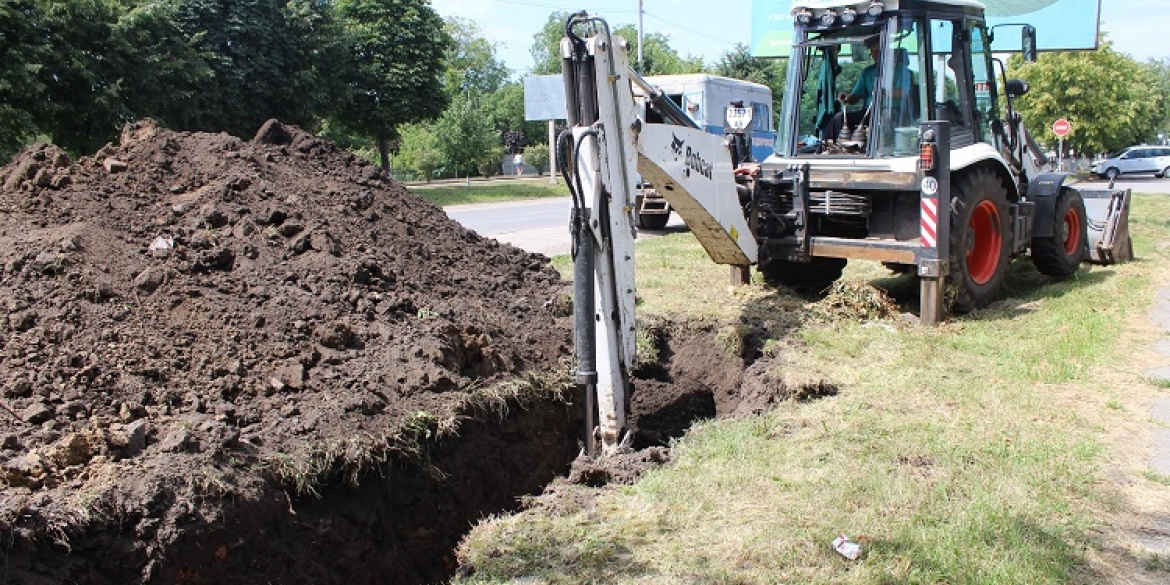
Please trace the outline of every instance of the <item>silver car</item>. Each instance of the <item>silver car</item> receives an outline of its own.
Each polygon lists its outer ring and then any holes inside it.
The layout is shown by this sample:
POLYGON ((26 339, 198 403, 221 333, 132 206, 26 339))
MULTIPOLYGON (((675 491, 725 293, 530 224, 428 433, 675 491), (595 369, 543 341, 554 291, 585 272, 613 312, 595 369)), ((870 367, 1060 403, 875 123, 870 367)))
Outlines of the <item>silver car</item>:
POLYGON ((1112 154, 1104 160, 1094 162, 1091 170, 1093 174, 1112 180, 1120 175, 1139 174, 1152 174, 1158 177, 1170 177, 1170 146, 1139 145, 1129 147, 1112 154))

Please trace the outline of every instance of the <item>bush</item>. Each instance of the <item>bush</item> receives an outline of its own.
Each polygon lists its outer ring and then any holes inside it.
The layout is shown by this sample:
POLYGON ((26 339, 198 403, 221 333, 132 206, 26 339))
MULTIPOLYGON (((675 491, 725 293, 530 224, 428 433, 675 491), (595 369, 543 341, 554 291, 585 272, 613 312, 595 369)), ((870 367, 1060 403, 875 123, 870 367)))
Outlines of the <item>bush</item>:
POLYGON ((480 175, 487 178, 501 173, 501 168, 500 161, 503 156, 503 146, 496 146, 489 149, 476 163, 477 169, 480 175))
POLYGON ((542 144, 535 144, 524 149, 523 154, 525 162, 535 168, 539 175, 543 173, 550 160, 550 153, 548 145, 542 144))

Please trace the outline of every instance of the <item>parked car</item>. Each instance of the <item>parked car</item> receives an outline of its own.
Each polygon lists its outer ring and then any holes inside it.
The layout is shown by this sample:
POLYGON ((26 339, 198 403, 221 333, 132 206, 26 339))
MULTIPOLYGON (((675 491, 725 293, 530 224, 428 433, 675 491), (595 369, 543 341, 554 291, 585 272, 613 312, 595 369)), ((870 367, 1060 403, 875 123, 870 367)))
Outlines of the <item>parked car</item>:
POLYGON ((1093 163, 1091 171, 1095 175, 1112 180, 1120 175, 1139 174, 1152 174, 1158 177, 1170 177, 1170 146, 1138 145, 1126 148, 1110 155, 1103 160, 1093 163))

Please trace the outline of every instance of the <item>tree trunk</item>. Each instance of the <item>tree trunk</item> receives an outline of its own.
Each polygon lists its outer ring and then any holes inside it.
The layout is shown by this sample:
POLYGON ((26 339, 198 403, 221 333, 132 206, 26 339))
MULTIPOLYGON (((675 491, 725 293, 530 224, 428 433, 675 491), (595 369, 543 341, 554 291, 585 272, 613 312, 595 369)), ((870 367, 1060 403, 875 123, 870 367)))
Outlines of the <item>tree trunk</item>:
POLYGON ((389 173, 390 171, 388 145, 388 139, 383 135, 378 135, 377 144, 381 162, 381 167, 385 172, 389 173))

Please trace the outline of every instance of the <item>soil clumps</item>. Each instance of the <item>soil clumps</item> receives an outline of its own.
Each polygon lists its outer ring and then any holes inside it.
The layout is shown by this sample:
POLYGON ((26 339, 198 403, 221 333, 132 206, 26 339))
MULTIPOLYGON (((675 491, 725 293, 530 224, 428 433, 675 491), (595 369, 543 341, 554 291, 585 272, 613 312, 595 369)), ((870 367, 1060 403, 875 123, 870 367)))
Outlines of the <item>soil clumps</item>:
POLYGON ((76 161, 50 145, 31 146, 0 171, 0 433, 0 528, 9 535, 4 562, 11 582, 152 583, 312 582, 317 583, 431 582, 453 567, 423 567, 405 559, 416 554, 447 562, 454 541, 424 548, 428 531, 465 529, 479 515, 514 505, 511 494, 536 493, 576 455, 572 416, 556 399, 564 389, 548 373, 563 372, 571 349, 568 292, 547 258, 479 237, 389 178, 374 165, 296 128, 269 121, 250 142, 223 134, 175 133, 146 120, 126 126, 119 143, 76 161), (435 438, 457 433, 477 448, 446 452, 435 438), (452 495, 451 482, 491 486, 452 495), (415 461, 410 473, 401 473, 404 460, 415 461))

